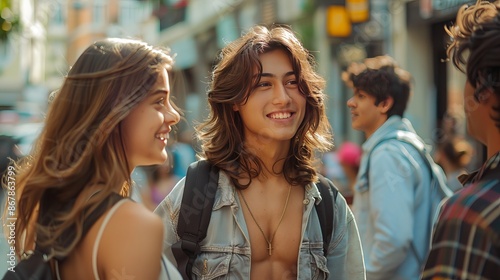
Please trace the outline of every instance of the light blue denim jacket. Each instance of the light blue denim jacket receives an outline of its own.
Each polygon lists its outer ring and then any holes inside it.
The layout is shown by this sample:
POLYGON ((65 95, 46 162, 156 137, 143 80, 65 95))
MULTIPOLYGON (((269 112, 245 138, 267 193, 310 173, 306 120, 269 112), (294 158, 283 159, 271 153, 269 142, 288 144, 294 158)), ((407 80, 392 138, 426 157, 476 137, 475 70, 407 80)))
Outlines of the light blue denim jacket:
MULTIPOLYGON (((434 215, 431 211, 431 203, 439 203, 440 198, 434 198, 430 189, 431 174, 426 162, 417 149, 410 144, 395 139, 383 141, 391 138, 399 131, 404 131, 415 139, 419 139, 409 121, 398 116, 391 116, 362 146, 363 154, 355 188, 353 211, 356 219, 363 248, 367 280, 380 279, 386 280, 395 279, 413 280, 419 278, 421 268, 419 263, 424 261, 428 253, 434 215)), ((421 141, 422 145, 427 146, 421 141)))
MULTIPOLYGON (((335 203, 334 232, 329 246, 327 259, 323 253, 323 246, 321 229, 314 205, 322 199, 315 184, 311 184, 305 187, 304 211, 302 226, 302 239, 297 264, 298 279, 343 279, 348 280, 365 279, 365 273, 362 252, 356 224, 352 214, 347 205, 344 198, 339 194, 335 203)), ((250 279, 251 263, 251 253, 248 230, 234 187, 225 173, 221 170, 211 219, 206 238, 201 242, 201 253, 194 262, 192 271, 195 279, 250 279)), ((170 247, 179 240, 176 230, 179 211, 185 182, 184 177, 154 211, 162 217, 165 229, 164 242, 164 253, 170 261, 177 264, 170 247)))

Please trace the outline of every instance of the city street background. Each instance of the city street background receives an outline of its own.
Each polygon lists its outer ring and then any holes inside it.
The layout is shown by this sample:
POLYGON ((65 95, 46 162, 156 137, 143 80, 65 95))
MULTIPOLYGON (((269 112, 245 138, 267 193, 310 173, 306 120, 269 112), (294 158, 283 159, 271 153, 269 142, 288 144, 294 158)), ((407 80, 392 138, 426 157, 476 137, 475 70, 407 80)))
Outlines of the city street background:
MULTIPOLYGON (((459 6, 476 1, 453 0, 238 0, 0 0, 0 135, 15 140, 15 156, 27 156, 43 125, 44 114, 50 101, 50 94, 61 86, 65 74, 83 50, 95 40, 108 37, 139 38, 151 44, 168 47, 175 56, 172 90, 175 102, 185 113, 185 120, 178 125, 175 135, 178 141, 192 145, 197 150, 197 144, 193 137, 193 125, 207 115, 206 90, 211 69, 221 48, 238 37, 254 24, 289 24, 316 59, 318 71, 327 81, 327 114, 333 129, 336 147, 347 141, 362 144, 364 140, 362 133, 352 129, 349 110, 346 104, 352 93, 342 82, 341 75, 349 63, 369 57, 387 54, 395 58, 401 66, 413 75, 413 90, 406 116, 414 125, 417 132, 430 145, 435 146, 445 135, 445 121, 452 115, 456 121, 457 134, 466 135, 466 128, 462 95, 466 76, 457 71, 446 59, 447 36, 443 28, 452 22, 459 6)), ((484 158, 484 149, 480 144, 468 138, 476 150, 476 154, 468 169, 475 169, 484 158)), ((0 142, 1 160, 5 161, 9 145, 0 142)), ((6 254, 0 255, 0 274, 7 268, 6 254)), ((138 172, 134 176, 139 186, 146 181, 144 173, 138 172)), ((0 246, 4 253, 7 244, 1 239, 0 246)))

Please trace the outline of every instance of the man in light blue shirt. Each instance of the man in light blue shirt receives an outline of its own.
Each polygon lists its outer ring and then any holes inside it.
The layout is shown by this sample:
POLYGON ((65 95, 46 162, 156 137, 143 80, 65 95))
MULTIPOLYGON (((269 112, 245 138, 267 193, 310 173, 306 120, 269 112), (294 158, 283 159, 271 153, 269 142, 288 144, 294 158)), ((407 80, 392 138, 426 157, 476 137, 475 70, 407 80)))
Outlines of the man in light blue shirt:
MULTIPOLYGON (((353 210, 359 229, 366 269, 367 279, 419 279, 421 268, 428 252, 433 219, 438 205, 442 197, 433 191, 431 180, 433 177, 429 166, 437 167, 433 161, 429 162, 422 154, 429 153, 425 149, 426 145, 415 132, 410 122, 406 119, 402 118, 410 96, 410 74, 397 66, 394 60, 388 56, 380 56, 351 65, 343 75, 344 81, 353 88, 353 97, 348 100, 347 105, 351 110, 352 128, 364 132, 367 140, 362 146, 363 154, 354 190, 353 210), (401 136, 405 136, 408 141, 403 141, 401 136)), ((438 168, 438 175, 445 181, 444 173, 438 168)))

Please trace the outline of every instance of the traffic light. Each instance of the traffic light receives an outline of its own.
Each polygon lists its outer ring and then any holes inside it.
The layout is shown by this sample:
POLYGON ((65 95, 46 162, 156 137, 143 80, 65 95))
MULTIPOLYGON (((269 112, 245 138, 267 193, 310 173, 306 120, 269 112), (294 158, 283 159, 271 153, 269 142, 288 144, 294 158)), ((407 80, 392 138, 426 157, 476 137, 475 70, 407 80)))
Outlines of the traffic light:
POLYGON ((346 8, 348 12, 349 16, 350 19, 352 23, 360 23, 365 22, 369 20, 369 0, 346 0, 346 8))
POLYGON ((346 37, 350 36, 352 32, 352 28, 351 24, 347 10, 345 6, 336 5, 334 6, 328 6, 326 9, 326 25, 327 32, 330 36, 337 37, 346 37))
POLYGON ((352 32, 352 24, 362 23, 368 21, 370 16, 369 0, 326 0, 321 2, 322 5, 326 7, 326 27, 328 35, 335 37, 349 37, 352 32))

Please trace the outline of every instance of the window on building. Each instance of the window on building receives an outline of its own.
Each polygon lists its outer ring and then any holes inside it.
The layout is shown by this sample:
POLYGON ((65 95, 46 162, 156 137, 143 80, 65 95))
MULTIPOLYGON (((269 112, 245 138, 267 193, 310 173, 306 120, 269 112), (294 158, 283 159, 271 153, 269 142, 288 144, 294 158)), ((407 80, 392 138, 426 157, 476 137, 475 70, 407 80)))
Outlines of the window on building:
POLYGON ((93 11, 92 15, 93 21, 92 21, 94 25, 104 25, 107 21, 107 11, 108 5, 105 0, 94 0, 93 11))

